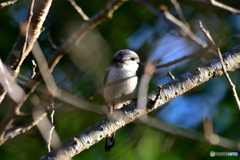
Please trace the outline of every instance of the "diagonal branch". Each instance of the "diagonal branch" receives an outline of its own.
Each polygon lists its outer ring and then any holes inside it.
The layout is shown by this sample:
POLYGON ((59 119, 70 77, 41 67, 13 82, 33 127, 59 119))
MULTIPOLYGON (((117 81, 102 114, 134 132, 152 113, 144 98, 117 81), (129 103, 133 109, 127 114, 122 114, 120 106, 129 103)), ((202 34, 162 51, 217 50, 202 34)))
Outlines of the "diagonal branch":
MULTIPOLYGON (((9 69, 13 70, 13 77, 15 77, 16 78, 19 73, 20 67, 22 63, 31 50, 36 39, 39 37, 43 23, 45 20, 51 5, 52 1, 53 0, 37 0, 35 4, 34 5, 33 11, 33 15, 31 19, 31 22, 29 26, 28 36, 26 36, 26 32, 24 35, 24 31, 20 33, 20 34, 14 45, 7 58, 5 62, 5 65, 9 67, 9 69), (26 48, 25 49, 24 45, 26 42, 26 37, 28 37, 27 40, 26 48)), ((3 87, 4 86, 0 85, 0 104, 4 98, 6 91, 3 87)), ((23 24, 24 26, 24 21, 23 24)))
MULTIPOLYGON (((232 89, 234 98, 235 98, 237 105, 238 105, 239 115, 240 117, 240 103, 236 89, 236 87, 234 83, 232 81, 228 73, 227 74, 227 70, 224 62, 223 59, 220 49, 220 47, 216 47, 217 53, 219 57, 222 67, 224 74, 228 81, 232 89)), ((215 43, 208 30, 206 30, 203 26, 201 21, 199 21, 200 28, 203 32, 213 45, 215 45, 215 43)))
POLYGON ((148 3, 144 1, 140 0, 132 0, 134 1, 145 7, 150 11, 156 15, 160 17, 167 23, 177 30, 182 36, 187 37, 197 44, 203 48, 206 48, 207 46, 207 44, 201 39, 197 36, 181 21, 176 18, 169 12, 165 6, 162 7, 161 11, 158 10, 148 3))
POLYGON ((75 0, 68 0, 71 4, 82 17, 84 21, 85 19, 85 21, 89 20, 89 18, 83 11, 76 3, 75 0))
POLYGON ((179 18, 183 23, 184 21, 184 23, 188 28, 189 26, 185 18, 181 8, 177 0, 170 0, 173 5, 174 5, 175 9, 177 12, 179 16, 179 18))
MULTIPOLYGON (((41 158, 41 160, 52 159, 68 159, 78 154, 98 142, 102 139, 114 132, 120 128, 138 118, 143 115, 152 111, 174 98, 181 95, 199 85, 211 79, 222 75, 223 73, 221 63, 219 59, 217 59, 203 66, 197 68, 181 76, 175 80, 161 87, 161 90, 156 90, 148 94, 148 98, 147 111, 143 109, 137 107, 136 103, 133 103, 121 109, 122 114, 112 113, 115 115, 112 117, 118 117, 115 119, 110 121, 107 117, 104 118, 97 123, 81 133, 71 138, 62 145, 62 147, 47 154, 41 158)), ((235 66, 240 63, 240 45, 239 45, 223 55, 224 61, 228 64, 226 69, 229 70, 235 66)), ((240 149, 236 145, 236 149, 240 149)))
POLYGON ((11 0, 6 2, 0 3, 0 9, 1 9, 9 5, 13 4, 17 1, 19 0, 11 0))
POLYGON ((189 1, 204 3, 215 6, 216 7, 220 8, 229 12, 233 14, 240 14, 240 10, 234 8, 222 3, 215 0, 186 0, 189 1))
POLYGON ((238 10, 232 7, 226 5, 215 0, 209 0, 209 1, 212 5, 225 10, 228 11, 233 14, 237 14, 240 15, 240 10, 238 10))

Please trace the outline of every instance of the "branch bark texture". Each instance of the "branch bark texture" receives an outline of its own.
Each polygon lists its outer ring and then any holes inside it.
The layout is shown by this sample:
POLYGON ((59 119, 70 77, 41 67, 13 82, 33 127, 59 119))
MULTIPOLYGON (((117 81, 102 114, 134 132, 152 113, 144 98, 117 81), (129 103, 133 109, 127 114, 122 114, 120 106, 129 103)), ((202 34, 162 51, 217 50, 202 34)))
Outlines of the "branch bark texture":
MULTIPOLYGON (((181 76, 175 80, 148 94, 148 98, 147 109, 141 109, 137 107, 137 103, 133 103, 121 109, 121 113, 117 112, 113 113, 116 118, 110 120, 106 117, 101 120, 97 123, 79 134, 71 138, 63 144, 60 148, 49 153, 42 157, 41 160, 57 159, 55 160, 69 159, 74 156, 93 145, 120 128, 138 118, 141 116, 154 110, 165 103, 176 97, 181 95, 195 87, 213 78, 221 76, 223 74, 222 67, 220 60, 216 59, 205 65, 192 70, 181 76)), ((228 71, 232 69, 235 66, 240 63, 240 44, 223 55, 224 63, 228 71)), ((237 146, 235 147, 239 150, 237 146)))

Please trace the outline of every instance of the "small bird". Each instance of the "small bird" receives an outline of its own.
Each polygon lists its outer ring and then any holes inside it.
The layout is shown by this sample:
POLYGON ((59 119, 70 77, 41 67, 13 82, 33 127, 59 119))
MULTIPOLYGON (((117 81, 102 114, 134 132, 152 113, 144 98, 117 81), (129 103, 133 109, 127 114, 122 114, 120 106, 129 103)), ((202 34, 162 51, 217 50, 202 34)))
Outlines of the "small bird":
MULTIPOLYGON (((112 114, 114 109, 115 110, 120 109, 132 99, 135 93, 136 88, 138 79, 136 75, 136 72, 139 66, 139 64, 142 64, 138 56, 135 52, 128 49, 124 49, 119 51, 115 53, 111 62, 110 65, 106 71, 104 79, 104 86, 106 87, 104 90, 104 96, 108 110, 109 113, 112 114)), ((106 138, 105 151, 110 151, 110 149, 114 146, 115 142, 115 132, 110 135, 110 136, 106 138)))

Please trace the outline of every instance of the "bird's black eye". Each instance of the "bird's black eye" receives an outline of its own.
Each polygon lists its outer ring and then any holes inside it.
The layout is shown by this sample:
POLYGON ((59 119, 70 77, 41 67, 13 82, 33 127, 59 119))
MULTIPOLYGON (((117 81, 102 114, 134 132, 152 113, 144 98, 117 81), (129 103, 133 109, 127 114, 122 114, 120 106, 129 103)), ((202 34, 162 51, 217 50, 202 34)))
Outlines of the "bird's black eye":
POLYGON ((131 60, 134 61, 135 59, 136 58, 132 57, 131 60))

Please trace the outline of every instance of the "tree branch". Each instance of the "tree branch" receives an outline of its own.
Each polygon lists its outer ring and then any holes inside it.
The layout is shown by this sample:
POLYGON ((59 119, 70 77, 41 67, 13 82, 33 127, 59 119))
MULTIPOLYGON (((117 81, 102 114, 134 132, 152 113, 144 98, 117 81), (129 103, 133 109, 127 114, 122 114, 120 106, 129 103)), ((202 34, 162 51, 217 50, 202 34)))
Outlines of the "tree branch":
POLYGON ((1 9, 9 5, 13 4, 17 1, 19 0, 11 0, 6 2, 0 3, 0 9, 1 9))
POLYGON ((176 18, 168 11, 166 7, 162 7, 161 11, 158 10, 152 6, 148 3, 144 1, 140 0, 132 0, 134 1, 145 7, 150 11, 156 15, 162 18, 165 22, 169 24, 177 30, 182 36, 187 37, 197 44, 203 48, 206 48, 207 46, 207 44, 201 39, 197 36, 181 21, 176 18))
MULTIPOLYGON (((42 157, 41 160, 52 159, 68 159, 78 154, 98 142, 105 137, 115 131, 143 115, 152 111, 174 98, 181 95, 186 92, 199 85, 211 79, 222 75, 223 74, 221 62, 217 59, 203 66, 197 68, 181 76, 175 80, 161 87, 161 90, 156 90, 148 94, 147 111, 143 109, 137 107, 136 103, 133 103, 121 109, 122 114, 113 113, 113 117, 116 117, 116 119, 108 120, 107 116, 101 120, 97 123, 84 131, 75 136, 71 138, 62 145, 62 147, 51 152, 42 157)), ((240 44, 228 52, 223 55, 224 61, 228 64, 225 69, 229 70, 239 63, 240 63, 240 44)))
POLYGON ((215 0, 209 0, 209 1, 212 5, 227 11, 233 14, 237 14, 240 15, 240 10, 238 10, 232 7, 226 5, 215 0))
MULTIPOLYGON (((45 20, 51 5, 52 1, 53 0, 37 0, 34 6, 33 11, 33 15, 31 19, 31 23, 29 24, 29 28, 27 44, 26 49, 24 49, 24 45, 26 41, 26 32, 25 34, 21 32, 13 47, 8 56, 5 62, 5 65, 9 67, 8 68, 13 70, 13 77, 15 77, 16 78, 19 72, 21 64, 32 49, 34 43, 37 38, 39 37, 43 23, 45 20), (24 53, 21 52, 24 51, 24 53)), ((0 104, 4 98, 6 91, 3 87, 4 86, 0 85, 0 104)))

